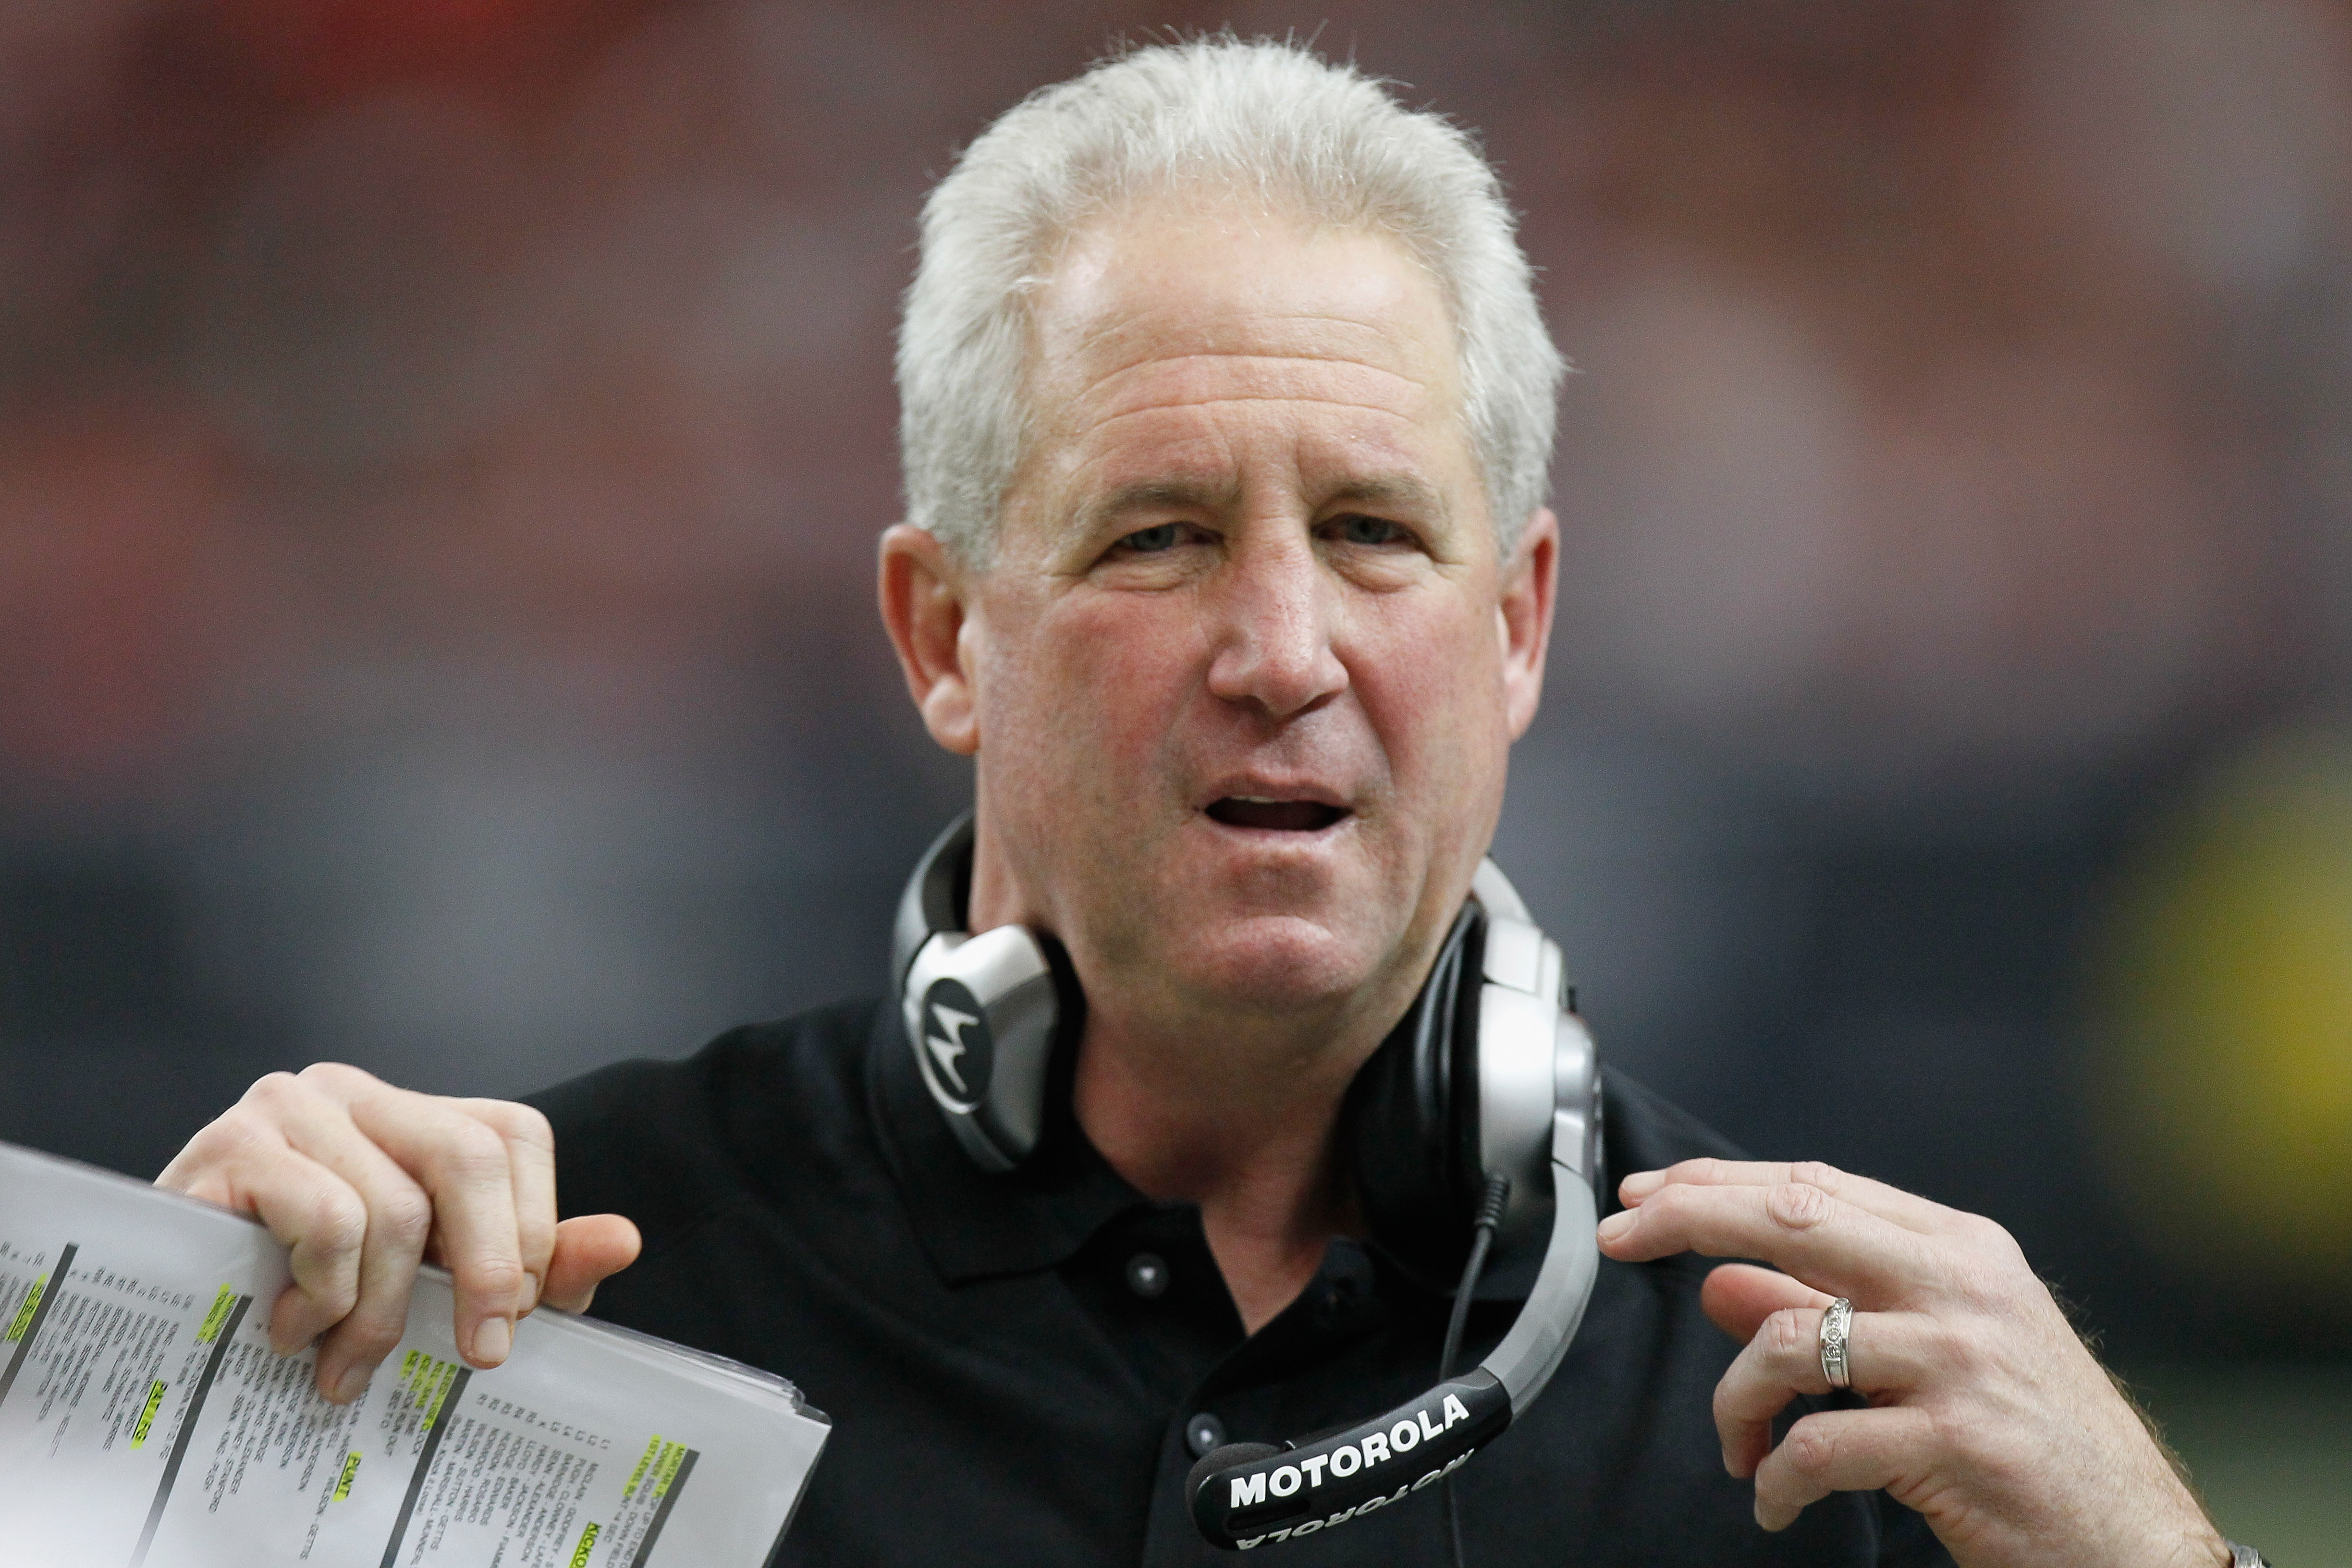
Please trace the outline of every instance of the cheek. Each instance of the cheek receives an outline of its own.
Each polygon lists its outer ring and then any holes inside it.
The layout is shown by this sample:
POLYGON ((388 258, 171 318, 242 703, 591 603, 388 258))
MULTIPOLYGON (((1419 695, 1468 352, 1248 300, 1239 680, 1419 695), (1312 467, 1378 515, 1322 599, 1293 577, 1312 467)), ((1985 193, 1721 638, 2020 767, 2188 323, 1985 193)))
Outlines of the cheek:
POLYGON ((1174 595, 1124 595, 1043 605, 1017 638, 997 645, 983 695, 983 724, 992 716, 1000 762, 1024 773, 1050 772, 1063 778, 1107 775, 1111 786, 1138 778, 1138 770, 1169 737, 1201 655, 1198 627, 1174 595))
POLYGON ((1360 641, 1368 655, 1353 678, 1402 782, 1452 794, 1491 774, 1493 757, 1507 746, 1501 662, 1490 628, 1449 605, 1434 605, 1418 613, 1393 613, 1378 617, 1360 641))

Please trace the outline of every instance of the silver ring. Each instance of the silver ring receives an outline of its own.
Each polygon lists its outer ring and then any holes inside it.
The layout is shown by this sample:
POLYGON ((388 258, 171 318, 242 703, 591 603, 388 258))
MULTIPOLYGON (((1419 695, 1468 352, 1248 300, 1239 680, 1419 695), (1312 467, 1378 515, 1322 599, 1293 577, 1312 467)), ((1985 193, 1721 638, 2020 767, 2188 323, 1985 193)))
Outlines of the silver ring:
POLYGON ((1823 1377, 1833 1390, 1848 1389, 1851 1385, 1848 1363, 1848 1348, 1853 1310, 1850 1299, 1838 1297, 1825 1309, 1820 1324, 1819 1360, 1823 1377))

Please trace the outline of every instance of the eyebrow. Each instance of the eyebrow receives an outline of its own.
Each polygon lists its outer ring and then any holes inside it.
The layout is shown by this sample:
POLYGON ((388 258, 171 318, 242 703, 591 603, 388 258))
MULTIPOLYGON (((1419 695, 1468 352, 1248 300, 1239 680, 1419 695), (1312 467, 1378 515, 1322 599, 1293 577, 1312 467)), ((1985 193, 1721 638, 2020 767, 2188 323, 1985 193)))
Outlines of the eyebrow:
MULTIPOLYGON (((1171 509, 1209 510, 1230 506, 1237 497, 1234 485, 1177 479, 1139 481, 1123 486, 1083 510, 1084 525, 1089 531, 1111 521, 1139 511, 1171 509)), ((1424 512, 1438 521, 1449 521, 1450 513, 1439 490, 1415 475, 1399 473, 1367 477, 1339 486, 1326 498, 1325 504, 1394 505, 1424 512)))
POLYGON ((1442 495, 1435 488, 1415 475, 1402 473, 1370 477, 1341 487, 1333 492, 1328 500, 1373 505, 1392 504, 1425 512, 1443 521, 1450 516, 1442 495))
POLYGON ((1121 486, 1108 496, 1086 508, 1084 513, 1087 523, 1093 526, 1134 512, 1166 509, 1213 510, 1230 505, 1235 498, 1234 487, 1229 484, 1212 485, 1204 482, 1181 479, 1160 479, 1136 482, 1121 486))

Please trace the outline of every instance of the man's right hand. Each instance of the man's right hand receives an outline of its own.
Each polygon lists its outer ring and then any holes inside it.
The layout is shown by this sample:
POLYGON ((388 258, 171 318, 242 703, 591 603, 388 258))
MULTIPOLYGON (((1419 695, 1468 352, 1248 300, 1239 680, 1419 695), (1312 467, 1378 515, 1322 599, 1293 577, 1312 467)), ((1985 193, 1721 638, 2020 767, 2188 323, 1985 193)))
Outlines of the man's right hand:
POLYGON ((557 1221, 552 1131, 538 1110, 514 1102, 429 1096, 396 1089, 353 1067, 320 1063, 297 1075, 278 1072, 259 1079, 236 1105, 199 1132, 158 1179, 158 1184, 257 1217, 290 1250, 293 1280, 276 1302, 269 1323, 273 1347, 287 1355, 318 1341, 317 1386, 338 1404, 358 1398, 377 1364, 399 1343, 419 1262, 445 1266, 456 1280, 455 1336, 463 1356, 478 1368, 499 1365, 510 1351, 514 1322, 541 1304, 584 1311, 601 1280, 634 1262, 641 1243, 634 1223, 614 1214, 557 1221))

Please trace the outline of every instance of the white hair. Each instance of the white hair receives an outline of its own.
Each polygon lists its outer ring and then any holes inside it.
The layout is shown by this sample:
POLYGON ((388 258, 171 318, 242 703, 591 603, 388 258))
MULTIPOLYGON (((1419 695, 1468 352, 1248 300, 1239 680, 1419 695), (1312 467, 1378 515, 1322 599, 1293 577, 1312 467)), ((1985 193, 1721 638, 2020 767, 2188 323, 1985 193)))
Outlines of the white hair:
POLYGON ((1530 513, 1545 500, 1562 360, 1547 332, 1498 179, 1467 132, 1436 114, 1403 109, 1380 82, 1293 43, 1223 35, 1128 51, 1028 97, 989 126, 931 193, 922 212, 919 267, 906 297, 897 358, 908 516, 970 563, 989 559, 1005 491, 1024 455, 1032 423, 1024 380, 1030 335, 1028 306, 1064 243, 1087 222, 1138 197, 1211 187, 1318 223, 1392 236, 1435 279, 1449 307, 1457 343, 1464 417, 1478 459, 1499 548, 1507 557, 1530 513))

